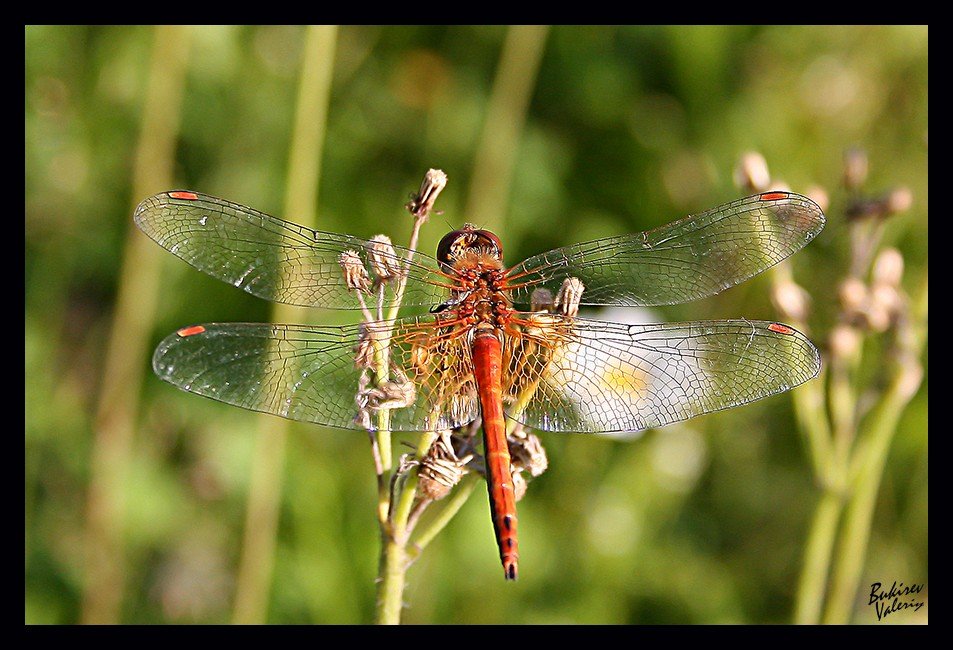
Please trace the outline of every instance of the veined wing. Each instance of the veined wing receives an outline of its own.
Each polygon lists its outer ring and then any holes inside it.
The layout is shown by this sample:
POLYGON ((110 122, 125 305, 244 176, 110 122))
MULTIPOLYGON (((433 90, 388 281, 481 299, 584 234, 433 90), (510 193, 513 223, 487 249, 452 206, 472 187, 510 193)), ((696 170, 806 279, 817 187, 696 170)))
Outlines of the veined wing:
POLYGON ((764 321, 730 320, 643 325, 629 325, 544 314, 526 317, 535 327, 524 327, 524 334, 511 338, 510 355, 505 355, 505 366, 511 370, 505 392, 512 417, 533 428, 552 431, 592 432, 636 431, 660 426, 746 403, 790 389, 816 376, 820 367, 819 352, 805 336, 786 325, 764 321))
POLYGON ((375 427, 377 409, 389 409, 389 429, 396 431, 440 430, 463 425, 479 416, 479 405, 472 370, 472 359, 464 332, 450 323, 450 319, 423 317, 342 327, 318 327, 249 323, 206 324, 183 328, 164 339, 154 353, 153 366, 157 376, 181 389, 240 407, 296 420, 344 428, 366 428, 358 416, 364 414, 366 424, 375 427), (355 362, 361 355, 370 360, 375 355, 375 346, 389 349, 389 385, 374 387, 371 371, 355 362), (384 336, 389 325, 394 324, 389 347, 384 336))
MULTIPOLYGON (((295 305, 341 309, 356 309, 360 305, 346 284, 339 260, 341 253, 351 250, 358 254, 369 274, 373 274, 370 256, 371 242, 351 236, 313 230, 293 223, 284 221, 240 204, 192 191, 162 192, 141 202, 135 212, 134 219, 139 228, 160 245, 198 269, 263 299, 295 305)), ((402 305, 430 306, 441 302, 446 294, 447 279, 435 271, 437 261, 418 252, 410 265, 402 305)), ((396 268, 405 268, 408 249, 395 246, 395 254, 384 261, 396 268)), ((391 281, 386 289, 385 305, 393 304, 395 283, 391 281)))
POLYGON ((777 191, 754 195, 646 232, 601 239, 557 249, 529 258, 508 271, 507 278, 515 303, 528 303, 532 291, 539 287, 548 288, 555 294, 566 277, 577 277, 586 285, 581 304, 600 305, 647 306, 680 303, 713 295, 758 274, 801 249, 823 229, 825 219, 820 207, 809 198, 794 193, 777 191))

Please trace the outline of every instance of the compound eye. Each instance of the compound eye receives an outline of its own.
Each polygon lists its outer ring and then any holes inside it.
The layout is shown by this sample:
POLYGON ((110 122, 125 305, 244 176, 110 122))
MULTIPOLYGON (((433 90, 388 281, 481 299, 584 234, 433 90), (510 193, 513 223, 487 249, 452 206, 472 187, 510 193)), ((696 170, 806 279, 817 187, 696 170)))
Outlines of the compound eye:
POLYGON ((467 240, 472 238, 472 231, 454 230, 443 237, 438 244, 437 249, 436 256, 439 262, 446 264, 452 264, 453 262, 465 248, 469 247, 467 240))
POLYGON ((488 254, 497 259, 502 260, 502 245, 498 237, 490 231, 476 229, 468 225, 462 229, 452 231, 443 237, 437 247, 437 260, 445 265, 451 265, 468 251, 476 251, 488 254))
POLYGON ((480 239, 478 245, 493 249, 496 257, 502 260, 503 252, 503 247, 501 241, 493 232, 486 230, 479 230, 475 233, 480 239))

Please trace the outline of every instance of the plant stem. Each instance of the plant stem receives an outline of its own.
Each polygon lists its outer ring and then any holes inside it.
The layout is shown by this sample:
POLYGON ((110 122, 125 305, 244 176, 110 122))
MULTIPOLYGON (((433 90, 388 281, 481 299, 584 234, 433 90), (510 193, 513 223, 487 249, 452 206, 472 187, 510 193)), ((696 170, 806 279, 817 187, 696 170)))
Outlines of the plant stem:
MULTIPOLYGON (((256 444, 257 451, 253 459, 252 475, 233 614, 233 622, 243 624, 257 624, 265 621, 273 569, 286 441, 289 425, 288 421, 270 416, 262 416, 256 444)), ((288 183, 284 214, 293 214, 298 222, 307 226, 315 225, 321 154, 324 142, 336 39, 336 28, 332 26, 312 26, 307 29, 289 160, 288 183)), ((272 318, 274 322, 304 322, 307 313, 303 308, 277 304, 273 309, 272 318)))
POLYGON ((465 212, 469 221, 498 232, 501 220, 506 213, 517 156, 517 150, 548 33, 548 26, 514 25, 509 28, 506 36, 488 104, 487 113, 477 150, 474 156, 474 165, 465 212))
POLYGON ((807 541, 802 570, 798 586, 794 619, 796 624, 815 624, 819 622, 826 589, 833 547, 837 532, 837 527, 843 507, 842 498, 827 488, 822 494, 816 508, 807 541))
POLYGON ((438 515, 434 518, 419 532, 408 553, 411 561, 417 558, 423 550, 432 540, 452 519, 469 498, 475 487, 481 482, 481 477, 471 471, 454 489, 451 495, 442 505, 443 506, 438 515))
POLYGON ((402 596, 404 588, 407 563, 404 546, 405 540, 384 536, 381 541, 384 547, 381 557, 377 604, 375 618, 376 624, 395 625, 400 623, 402 604, 402 596))
POLYGON ((927 277, 924 277, 922 286, 912 305, 908 323, 902 324, 898 332, 899 346, 897 361, 893 365, 888 386, 878 402, 865 419, 858 438, 858 444, 852 465, 856 467, 851 485, 853 489, 845 516, 844 528, 838 549, 831 588, 831 593, 824 616, 824 623, 841 624, 849 622, 861 578, 870 536, 876 500, 891 444, 897 432, 897 425, 904 410, 919 388, 922 378, 922 367, 919 360, 926 341, 928 301, 927 277))
MULTIPOLYGON (((480 143, 476 154, 466 213, 469 219, 489 228, 505 213, 516 158, 514 144, 518 142, 548 31, 547 26, 510 26, 503 47, 480 143)), ((393 509, 386 520, 381 520, 382 542, 381 572, 378 593, 377 623, 399 622, 400 604, 407 566, 407 523, 413 508, 417 482, 417 473, 410 473, 403 483, 393 509)), ((389 453, 389 435, 385 412, 380 412, 378 424, 378 442, 382 456, 389 453)), ((386 317, 392 322, 397 316, 406 281, 406 274, 402 274, 396 290, 396 300, 386 317)), ((415 249, 420 227, 425 219, 415 219, 407 261, 409 265, 415 249)), ((426 452, 433 440, 432 436, 421 436, 417 451, 417 459, 426 452)), ((378 374, 378 378, 387 374, 386 365, 378 374)), ((386 348, 389 344, 389 336, 381 343, 386 348)))
MULTIPOLYGON (((91 624, 114 624, 119 622, 124 589, 124 563, 123 530, 125 514, 125 495, 145 363, 148 356, 147 344, 155 314, 161 260, 148 239, 134 229, 130 221, 124 248, 122 269, 96 416, 89 490, 87 497, 84 581, 81 622, 91 624)), ((141 130, 133 169, 132 190, 134 201, 172 185, 174 150, 178 131, 190 41, 188 27, 160 26, 155 31, 141 130)))

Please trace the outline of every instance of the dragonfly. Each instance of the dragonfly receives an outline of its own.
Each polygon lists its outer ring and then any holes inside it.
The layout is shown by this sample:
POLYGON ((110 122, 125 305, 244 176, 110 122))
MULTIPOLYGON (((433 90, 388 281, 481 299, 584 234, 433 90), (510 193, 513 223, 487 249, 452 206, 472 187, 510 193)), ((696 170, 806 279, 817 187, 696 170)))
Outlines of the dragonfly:
POLYGON ((825 215, 812 199, 788 191, 766 191, 642 232, 603 238, 551 250, 511 265, 504 264, 502 242, 494 233, 469 224, 442 237, 434 256, 393 245, 383 255, 378 241, 310 229, 230 201, 187 189, 159 193, 141 202, 133 217, 139 228, 161 246, 198 269, 260 298, 305 307, 358 309, 355 294, 375 298, 381 306, 417 307, 423 313, 338 327, 287 324, 211 323, 183 327, 161 341, 153 356, 153 369, 162 379, 186 391, 251 410, 332 427, 442 433, 482 419, 483 447, 491 515, 506 580, 518 576, 517 516, 506 419, 546 432, 606 433, 642 431, 750 402, 788 390, 818 375, 820 353, 805 335, 784 323, 744 319, 648 324, 613 323, 578 316, 580 306, 649 307, 681 303, 717 294, 781 262, 809 243, 824 227, 825 215))

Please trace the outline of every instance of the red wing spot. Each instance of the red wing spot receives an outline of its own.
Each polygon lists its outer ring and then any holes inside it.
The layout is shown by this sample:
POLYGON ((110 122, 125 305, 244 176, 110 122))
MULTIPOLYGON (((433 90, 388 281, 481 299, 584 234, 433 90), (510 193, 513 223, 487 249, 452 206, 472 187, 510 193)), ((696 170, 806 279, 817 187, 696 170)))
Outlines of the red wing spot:
POLYGON ((171 198, 189 200, 196 200, 199 198, 197 194, 192 192, 184 191, 174 191, 168 193, 171 198))
POLYGON ((198 334, 205 332, 205 327, 201 325, 195 325, 178 330, 177 333, 180 337, 186 337, 198 334))
POLYGON ((760 200, 767 201, 771 201, 780 200, 788 197, 788 194, 784 192, 768 192, 760 195, 760 200))
POLYGON ((780 334, 789 335, 793 335, 795 332, 795 330, 785 325, 777 323, 773 323, 768 326, 769 330, 780 334))

